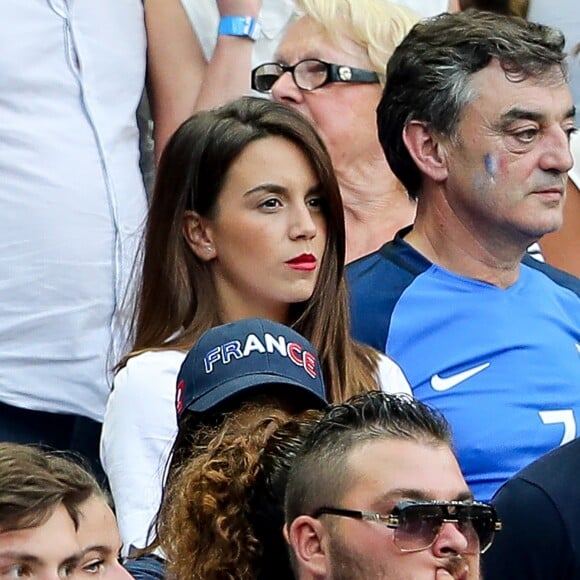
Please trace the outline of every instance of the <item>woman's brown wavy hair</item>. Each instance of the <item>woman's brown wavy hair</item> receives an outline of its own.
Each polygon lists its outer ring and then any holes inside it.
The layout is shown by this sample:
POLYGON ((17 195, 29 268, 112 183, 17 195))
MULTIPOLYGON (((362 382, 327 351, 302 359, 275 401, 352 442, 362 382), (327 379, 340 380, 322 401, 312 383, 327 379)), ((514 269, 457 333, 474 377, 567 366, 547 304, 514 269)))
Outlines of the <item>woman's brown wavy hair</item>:
POLYGON ((168 577, 177 579, 222 580, 251 580, 273 578, 291 580, 292 576, 282 532, 283 520, 283 494, 290 462, 310 428, 321 415, 321 411, 311 410, 294 417, 274 403, 247 403, 227 416, 222 426, 211 431, 199 430, 191 442, 190 457, 170 475, 163 503, 157 522, 157 539, 166 556, 168 577))
POLYGON ((174 349, 188 351, 205 330, 230 321, 220 319, 209 265, 197 257, 187 244, 182 232, 185 212, 190 209, 203 216, 212 216, 230 167, 249 144, 257 140, 274 136, 282 137, 297 145, 309 160, 320 182, 327 227, 327 241, 318 279, 310 299, 291 306, 290 319, 284 322, 311 341, 318 352, 330 402, 341 401, 360 391, 376 389, 378 353, 350 339, 350 326, 344 277, 345 229, 341 196, 328 152, 312 125, 299 113, 282 104, 246 96, 220 108, 198 113, 182 124, 168 143, 161 157, 147 222, 140 287, 137 294, 131 332, 134 348, 117 366, 122 367, 128 358, 146 350, 174 349))

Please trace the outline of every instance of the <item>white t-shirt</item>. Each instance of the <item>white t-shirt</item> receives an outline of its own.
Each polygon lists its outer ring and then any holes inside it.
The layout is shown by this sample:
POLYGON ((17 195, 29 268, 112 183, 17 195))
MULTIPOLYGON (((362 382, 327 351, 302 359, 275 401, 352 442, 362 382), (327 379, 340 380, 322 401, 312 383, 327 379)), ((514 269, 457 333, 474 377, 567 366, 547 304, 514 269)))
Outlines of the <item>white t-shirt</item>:
MULTIPOLYGON (((106 410, 101 442, 101 460, 111 487, 125 553, 133 546, 141 548, 148 544, 148 531, 160 504, 166 466, 177 431, 175 406, 176 378, 185 356, 185 352, 168 350, 164 351, 148 351, 129 359, 126 366, 117 373, 106 410)), ((382 390, 389 393, 412 393, 408 382, 400 368, 387 356, 381 355, 378 372, 379 382, 382 390)))
POLYGON ((44 1, 3 0, 1 4, 0 38, 0 400, 9 405, 46 412, 80 414, 101 422, 110 387, 110 368, 126 345, 115 315, 125 296, 147 208, 139 161, 139 136, 135 114, 145 85, 146 45, 142 0, 54 0, 44 1))

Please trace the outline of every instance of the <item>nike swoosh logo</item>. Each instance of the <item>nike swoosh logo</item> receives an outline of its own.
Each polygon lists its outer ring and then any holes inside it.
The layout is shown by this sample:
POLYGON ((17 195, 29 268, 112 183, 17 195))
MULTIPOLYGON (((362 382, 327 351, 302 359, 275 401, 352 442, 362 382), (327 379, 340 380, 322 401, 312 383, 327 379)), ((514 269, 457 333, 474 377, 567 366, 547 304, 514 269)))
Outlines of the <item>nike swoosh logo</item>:
POLYGON ((490 366, 491 363, 487 362, 472 368, 448 377, 443 378, 437 374, 431 377, 431 385, 434 390, 440 392, 446 391, 454 387, 477 374, 481 372, 485 369, 490 366))
POLYGON ((579 354, 580 354, 580 344, 578 343, 577 342, 576 347, 579 354))

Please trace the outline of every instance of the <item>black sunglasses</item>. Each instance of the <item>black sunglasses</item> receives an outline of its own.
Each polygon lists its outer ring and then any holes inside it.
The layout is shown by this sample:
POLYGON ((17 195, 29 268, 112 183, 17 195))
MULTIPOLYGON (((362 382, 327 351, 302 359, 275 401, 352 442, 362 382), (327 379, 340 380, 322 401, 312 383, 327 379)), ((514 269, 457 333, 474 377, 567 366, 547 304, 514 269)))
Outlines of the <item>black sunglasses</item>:
POLYGON ((286 72, 290 72, 294 82, 301 90, 311 91, 317 89, 327 84, 336 82, 351 83, 379 83, 379 77, 375 72, 345 65, 330 63, 317 59, 304 59, 291 66, 274 62, 264 63, 252 70, 251 77, 251 83, 252 89, 264 93, 270 93, 275 82, 286 72))
POLYGON ((429 548, 435 543, 444 523, 455 523, 468 542, 466 553, 483 553, 492 545, 495 533, 502 529, 502 525, 493 506, 484 503, 455 501, 447 502, 414 501, 408 500, 397 504, 389 515, 384 515, 371 512, 328 507, 319 508, 311 516, 317 518, 325 514, 383 523, 387 528, 394 529, 394 543, 403 552, 418 552, 429 548))

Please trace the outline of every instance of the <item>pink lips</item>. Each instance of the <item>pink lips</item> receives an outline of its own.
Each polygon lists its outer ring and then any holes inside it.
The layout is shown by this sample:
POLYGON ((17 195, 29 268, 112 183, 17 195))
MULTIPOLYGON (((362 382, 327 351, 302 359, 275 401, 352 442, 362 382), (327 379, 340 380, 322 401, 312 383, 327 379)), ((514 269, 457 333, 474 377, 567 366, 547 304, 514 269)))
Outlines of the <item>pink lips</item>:
POLYGON ((311 271, 316 268, 317 260, 315 256, 309 253, 305 253, 291 259, 286 262, 290 267, 297 270, 306 271, 311 271))
POLYGON ((535 196, 542 201, 543 204, 550 207, 554 207, 558 206, 562 203, 563 197, 563 191, 556 189, 545 189, 547 190, 535 191, 534 194, 535 196))
POLYGON ((533 193, 541 195, 552 196, 562 196, 564 192, 564 188, 560 187, 546 187, 548 188, 535 190, 533 193))

